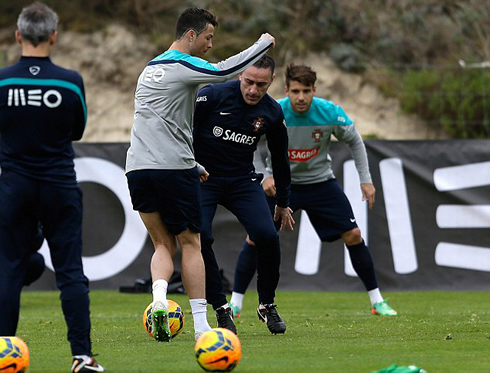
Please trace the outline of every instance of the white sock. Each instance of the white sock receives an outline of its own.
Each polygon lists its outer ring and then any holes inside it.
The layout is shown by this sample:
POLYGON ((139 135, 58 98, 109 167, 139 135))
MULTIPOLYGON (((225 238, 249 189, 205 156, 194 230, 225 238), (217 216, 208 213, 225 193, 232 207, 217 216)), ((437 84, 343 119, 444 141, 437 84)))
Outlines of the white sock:
POLYGON ((72 357, 75 359, 80 359, 84 361, 84 362, 88 362, 86 361, 90 360, 90 356, 86 355, 76 355, 72 357))
POLYGON ((244 297, 244 294, 233 292, 232 291, 232 296, 230 302, 241 310, 242 308, 243 301, 244 297))
POLYGON ((156 302, 162 302, 164 306, 165 309, 168 310, 167 291, 168 283, 166 280, 162 279, 157 279, 159 280, 154 281, 152 285, 153 300, 153 304, 156 304, 156 302))
POLYGON ((211 328, 207 320, 207 303, 206 299, 190 299, 189 301, 190 303, 193 317, 194 325, 195 332, 204 332, 212 329, 211 328))
POLYGON ((374 305, 374 303, 378 303, 383 301, 383 298, 380 292, 379 288, 378 288, 368 291, 368 294, 370 298, 371 304, 372 305, 374 305))

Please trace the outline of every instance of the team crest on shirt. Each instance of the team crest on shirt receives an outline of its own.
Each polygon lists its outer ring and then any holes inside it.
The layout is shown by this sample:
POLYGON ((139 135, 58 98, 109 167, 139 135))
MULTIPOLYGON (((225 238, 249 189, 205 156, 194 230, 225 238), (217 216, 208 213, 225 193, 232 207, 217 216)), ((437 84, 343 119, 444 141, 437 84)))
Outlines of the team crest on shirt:
POLYGON ((29 72, 33 75, 37 75, 40 71, 42 69, 38 66, 30 66, 29 68, 29 72))
POLYGON ((323 133, 322 130, 317 129, 312 132, 312 138, 313 138, 315 142, 320 142, 321 138, 323 137, 323 133))
POLYGON ((213 134, 215 137, 219 137, 222 136, 223 132, 223 128, 216 126, 213 129, 213 134))
POLYGON ((254 129, 253 130, 254 132, 258 132, 264 125, 264 119, 262 117, 258 117, 253 121, 253 125, 254 129))

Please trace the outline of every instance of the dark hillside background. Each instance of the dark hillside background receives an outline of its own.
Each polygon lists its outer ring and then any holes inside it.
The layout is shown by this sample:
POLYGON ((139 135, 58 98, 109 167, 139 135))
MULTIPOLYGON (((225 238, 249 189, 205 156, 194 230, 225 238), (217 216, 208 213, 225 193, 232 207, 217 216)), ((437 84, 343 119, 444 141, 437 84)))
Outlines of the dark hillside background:
MULTIPOLYGON (((44 0, 60 14, 60 30, 86 34, 105 29, 108 25, 116 23, 135 34, 149 40, 155 47, 155 54, 166 49, 173 39, 175 20, 185 7, 194 6, 206 8, 217 14, 220 25, 215 37, 218 48, 212 49, 209 60, 219 60, 248 46, 264 31, 272 33, 277 38, 277 47, 272 53, 279 65, 306 53, 325 53, 341 70, 362 75, 364 79, 378 86, 386 96, 400 98, 402 111, 418 115, 430 125, 443 128, 450 137, 490 137, 490 69, 490 1, 478 0, 344 0, 212 0, 204 1, 182 0, 44 0)), ((10 42, 15 26, 16 18, 23 6, 32 2, 23 0, 0 0, 0 44, 10 42)))
MULTIPOLYGON (((215 0, 203 1, 181 0, 46 0, 45 3, 51 6, 59 13, 63 29, 81 32, 90 32, 104 27, 107 23, 118 22, 139 32, 150 36, 161 50, 172 41, 175 21, 182 10, 189 6, 205 7, 217 13, 220 21, 220 38, 224 39, 229 49, 234 52, 248 45, 258 32, 269 31, 278 37, 278 55, 328 50, 331 56, 345 69, 362 69, 363 65, 380 64, 451 65, 462 59, 468 62, 479 62, 490 59, 490 2, 481 0, 309 0, 299 2, 295 0, 215 0)), ((18 0, 1 0, 0 5, 0 28, 12 27, 20 10, 32 1, 18 0)), ((220 47, 218 58, 228 55, 231 51, 220 47)))

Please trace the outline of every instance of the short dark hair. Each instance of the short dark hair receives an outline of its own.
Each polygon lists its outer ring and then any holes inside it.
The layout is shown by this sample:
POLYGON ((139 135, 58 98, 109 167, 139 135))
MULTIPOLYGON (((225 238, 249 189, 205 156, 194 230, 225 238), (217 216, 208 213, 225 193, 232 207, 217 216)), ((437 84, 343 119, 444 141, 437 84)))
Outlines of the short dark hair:
POLYGON ((304 65, 296 65, 292 63, 287 66, 285 74, 286 86, 289 87, 291 81, 296 81, 306 86, 314 86, 317 78, 316 72, 308 66, 304 65))
POLYGON ((254 63, 253 66, 257 68, 268 69, 272 70, 271 71, 271 75, 274 75, 275 69, 275 62, 273 58, 265 54, 262 57, 254 63))
POLYGON ((40 43, 48 41, 51 34, 57 30, 58 20, 58 16, 54 11, 44 4, 39 2, 36 2, 25 8, 24 7, 18 18, 17 27, 23 39, 37 47, 40 43))
POLYGON ((176 41, 182 38, 188 30, 193 29, 198 35, 206 30, 208 24, 212 24, 215 28, 218 24, 217 17, 207 10, 195 7, 185 10, 179 17, 176 24, 176 41))

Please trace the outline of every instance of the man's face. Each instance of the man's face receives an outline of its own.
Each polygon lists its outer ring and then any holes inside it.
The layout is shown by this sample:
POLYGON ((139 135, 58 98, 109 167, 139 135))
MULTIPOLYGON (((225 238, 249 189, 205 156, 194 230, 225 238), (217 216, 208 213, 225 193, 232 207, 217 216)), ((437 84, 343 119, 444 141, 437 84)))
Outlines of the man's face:
POLYGON ((212 48, 212 40, 214 33, 214 27, 212 24, 208 24, 206 29, 202 32, 191 42, 190 51, 190 55, 199 57, 203 58, 209 49, 212 48))
POLYGON ((247 104, 251 105, 255 105, 263 98, 273 81, 274 77, 270 68, 259 68, 252 66, 246 70, 239 76, 240 84, 240 89, 244 100, 247 104))
POLYGON ((286 93, 290 100, 290 104, 292 109, 297 113, 301 114, 305 113, 310 109, 312 101, 316 91, 316 87, 312 85, 308 86, 296 81, 292 80, 286 88, 286 93))

